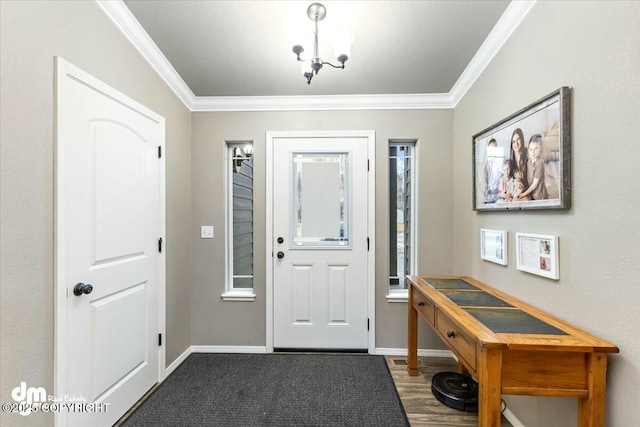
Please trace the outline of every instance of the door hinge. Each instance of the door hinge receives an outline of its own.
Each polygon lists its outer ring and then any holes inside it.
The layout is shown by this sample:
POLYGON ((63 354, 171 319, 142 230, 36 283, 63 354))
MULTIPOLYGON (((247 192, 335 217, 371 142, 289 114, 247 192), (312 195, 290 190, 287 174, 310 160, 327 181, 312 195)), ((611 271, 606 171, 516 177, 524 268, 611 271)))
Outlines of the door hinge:
POLYGON ((158 146, 158 158, 161 158, 162 156, 162 146, 158 146))
POLYGON ((160 332, 158 335, 158 346, 161 346, 162 344, 162 335, 160 332))
POLYGON ((367 237, 367 251, 371 250, 370 249, 370 238, 367 237))
POLYGON ((370 169, 370 161, 371 160, 367 159, 367 171, 371 170, 370 169))
POLYGON ((158 243, 158 250, 161 254, 162 253, 162 249, 163 239, 161 238, 159 238, 158 243))
POLYGON ((367 322, 367 330, 371 329, 370 328, 370 320, 368 317, 367 322))

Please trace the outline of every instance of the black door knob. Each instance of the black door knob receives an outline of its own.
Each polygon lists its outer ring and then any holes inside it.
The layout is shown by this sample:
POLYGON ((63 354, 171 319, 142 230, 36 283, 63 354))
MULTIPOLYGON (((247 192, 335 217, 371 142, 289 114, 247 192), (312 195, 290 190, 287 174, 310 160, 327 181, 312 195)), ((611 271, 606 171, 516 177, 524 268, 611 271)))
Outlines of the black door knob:
POLYGON ((282 237, 278 237, 277 240, 278 243, 281 244, 284 242, 284 238, 282 237))
POLYGON ((447 332, 447 337, 451 338, 455 338, 455 332, 452 330, 447 332))
POLYGON ((79 296, 83 294, 89 294, 92 292, 93 288, 92 284, 77 283, 73 289, 73 291, 74 295, 79 296))
POLYGON ((280 259, 284 258, 284 252, 280 251, 277 254, 277 258, 280 259))

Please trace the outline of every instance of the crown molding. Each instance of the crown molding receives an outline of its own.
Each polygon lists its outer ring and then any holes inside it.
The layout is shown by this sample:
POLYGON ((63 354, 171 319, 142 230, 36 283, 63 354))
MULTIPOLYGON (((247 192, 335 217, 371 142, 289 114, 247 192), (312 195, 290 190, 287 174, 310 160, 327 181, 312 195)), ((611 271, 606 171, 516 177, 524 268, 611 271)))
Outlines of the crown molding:
POLYGON ((317 110, 376 110, 399 109, 436 109, 451 108, 452 103, 449 94, 383 94, 379 95, 346 95, 324 96, 271 96, 249 97, 197 97, 191 108, 192 111, 292 111, 317 110))
POLYGON ((395 94, 361 95, 309 96, 195 96, 177 72, 126 6, 122 0, 96 0, 97 4, 172 90, 190 111, 197 112, 267 111, 358 110, 425 109, 450 109, 455 107, 491 61, 534 5, 537 0, 520 0, 511 2, 449 93, 439 94, 395 94))
POLYGON ((452 100, 451 108, 455 107, 462 98, 464 96, 501 48, 531 9, 537 0, 520 0, 516 1, 511 1, 507 8, 465 69, 450 91, 449 94, 452 100))
POLYGON ((104 12, 151 66, 159 75, 185 105, 190 110, 196 98, 196 97, 184 81, 126 6, 122 0, 96 0, 96 2, 104 12))

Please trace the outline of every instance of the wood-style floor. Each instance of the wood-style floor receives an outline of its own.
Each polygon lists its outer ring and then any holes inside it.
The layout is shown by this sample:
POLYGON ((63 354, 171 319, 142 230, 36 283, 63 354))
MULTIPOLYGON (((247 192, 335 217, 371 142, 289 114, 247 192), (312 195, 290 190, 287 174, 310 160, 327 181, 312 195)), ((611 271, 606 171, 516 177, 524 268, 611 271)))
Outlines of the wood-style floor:
MULTIPOLYGON (((410 377, 407 373, 407 366, 406 357, 400 356, 386 356, 386 360, 409 421, 412 427, 477 426, 477 413, 470 413, 447 407, 436 399, 431 392, 431 379, 434 374, 444 371, 450 371, 457 372, 457 362, 452 358, 418 357, 419 376, 410 377)), ((502 427, 513 427, 503 416, 502 421, 502 427)))

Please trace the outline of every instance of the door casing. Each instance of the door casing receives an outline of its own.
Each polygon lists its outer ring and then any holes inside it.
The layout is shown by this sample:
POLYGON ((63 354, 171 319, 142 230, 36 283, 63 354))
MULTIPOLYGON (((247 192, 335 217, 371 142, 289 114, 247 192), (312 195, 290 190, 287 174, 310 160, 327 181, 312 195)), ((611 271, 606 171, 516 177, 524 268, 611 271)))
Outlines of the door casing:
POLYGON ((369 171, 367 178, 367 232, 369 240, 369 250, 367 254, 367 272, 366 276, 367 286, 367 315, 369 320, 368 341, 368 354, 375 354, 375 130, 342 130, 340 131, 266 131, 266 145, 266 266, 266 349, 269 353, 274 351, 273 339, 274 323, 273 254, 274 250, 273 243, 274 232, 273 227, 273 174, 274 164, 273 147, 278 139, 297 138, 362 138, 367 145, 369 171))

